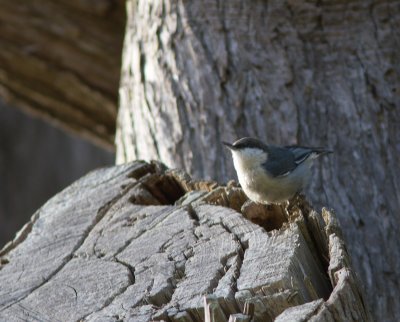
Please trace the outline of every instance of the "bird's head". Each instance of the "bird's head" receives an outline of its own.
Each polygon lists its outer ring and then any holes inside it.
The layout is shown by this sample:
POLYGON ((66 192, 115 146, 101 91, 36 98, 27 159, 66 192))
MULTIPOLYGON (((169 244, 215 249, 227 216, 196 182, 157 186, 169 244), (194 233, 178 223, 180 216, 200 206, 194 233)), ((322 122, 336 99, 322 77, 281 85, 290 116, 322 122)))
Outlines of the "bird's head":
POLYGON ((259 140, 254 138, 246 137, 236 141, 232 144, 225 142, 221 142, 231 150, 233 159, 234 161, 235 167, 239 166, 252 167, 259 165, 267 161, 268 155, 268 149, 266 145, 259 140))

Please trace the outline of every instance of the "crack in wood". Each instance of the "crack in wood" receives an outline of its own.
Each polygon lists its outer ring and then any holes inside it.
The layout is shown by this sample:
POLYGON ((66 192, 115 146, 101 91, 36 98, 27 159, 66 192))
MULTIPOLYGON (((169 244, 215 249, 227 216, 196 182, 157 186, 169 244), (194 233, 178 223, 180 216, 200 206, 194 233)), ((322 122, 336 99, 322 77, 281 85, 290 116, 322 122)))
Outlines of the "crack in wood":
POLYGON ((21 310, 22 311, 24 316, 24 320, 30 321, 28 320, 31 319, 35 321, 52 322, 62 322, 59 320, 51 320, 44 317, 43 314, 41 314, 39 310, 34 310, 25 306, 20 303, 17 304, 17 305, 21 310))
MULTIPOLYGON (((158 304, 157 302, 159 299, 157 294, 151 295, 152 289, 151 287, 147 290, 148 295, 136 304, 131 307, 132 309, 141 305, 149 303, 158 304), (154 299, 158 298, 156 302, 154 302, 153 297, 154 299)), ((125 261, 121 259, 117 256, 125 250, 134 239, 139 238, 147 231, 143 230, 139 235, 125 243, 124 247, 119 249, 113 256, 116 261, 132 267, 132 266, 125 261)), ((165 241, 163 245, 161 245, 159 251, 168 252, 169 245, 168 244, 175 236, 180 234, 183 230, 180 230, 168 240, 165 241)), ((171 211, 164 217, 162 221, 154 224, 147 228, 150 230, 154 228, 158 225, 160 225, 166 220, 168 220, 169 216, 178 209, 171 209, 171 211)), ((176 287, 175 283, 171 282, 171 287, 176 287)), ((144 258, 141 262, 145 262, 148 258, 144 258)), ((167 300, 166 303, 168 303, 170 297, 167 296, 167 300)), ((149 269, 149 267, 145 267, 145 271, 149 269)), ((181 207, 178 210, 182 209, 186 207, 181 207)), ((117 295, 121 295, 124 293, 122 292, 117 295)), ((163 296, 159 297, 163 299, 163 296)), ((106 309, 106 306, 102 307, 106 309)), ((143 270, 141 273, 143 274, 143 270)), ((177 265, 174 266, 178 267, 177 265)), ((163 290, 160 291, 163 292, 163 290)))
POLYGON ((199 224, 200 219, 199 218, 196 212, 191 204, 188 204, 186 207, 186 209, 189 215, 193 220, 195 225, 198 226, 199 224))
POLYGON ((237 270, 236 274, 233 275, 234 277, 235 278, 231 287, 232 289, 235 293, 238 291, 237 286, 237 280, 240 275, 241 269, 244 259, 245 254, 249 246, 247 241, 242 241, 240 237, 234 233, 231 229, 221 221, 219 224, 229 233, 234 236, 236 241, 240 244, 240 250, 238 253, 239 258, 238 263, 237 270))
MULTIPOLYGON (((62 280, 68 288, 74 289, 75 297, 70 301, 82 302, 82 292, 77 283, 72 284, 65 280, 66 271, 55 277, 67 263, 75 263, 75 270, 87 262, 73 262, 90 258, 90 272, 97 265, 108 265, 112 262, 119 264, 115 270, 120 277, 119 287, 112 288, 112 293, 106 293, 96 308, 82 311, 82 320, 92 321, 104 315, 134 320, 144 316, 152 319, 197 321, 203 318, 202 295, 212 294, 215 298, 214 309, 228 319, 231 314, 241 312, 247 303, 255 306, 254 320, 259 322, 261 317, 271 320, 289 308, 301 305, 320 296, 323 288, 316 285, 321 281, 314 271, 320 269, 314 263, 313 252, 328 252, 328 247, 319 249, 316 244, 328 242, 325 236, 329 236, 329 257, 341 258, 346 256, 337 224, 330 213, 323 213, 324 220, 316 218, 304 204, 290 210, 289 222, 284 224, 280 229, 267 232, 261 227, 250 222, 238 212, 242 207, 244 200, 239 188, 232 186, 215 188, 194 197, 189 194, 180 198, 179 205, 171 206, 151 206, 133 205, 130 201, 131 195, 138 193, 137 189, 145 180, 164 180, 169 188, 180 187, 184 192, 193 191, 195 186, 186 176, 182 176, 186 182, 179 181, 179 175, 153 172, 148 174, 141 170, 130 175, 136 180, 125 185, 121 191, 97 211, 69 256, 63 259, 63 263, 48 276, 46 280, 30 292, 35 292, 33 298, 43 299, 46 295, 35 291, 50 281, 62 280), (322 235, 310 236, 318 230, 322 235), (174 180, 174 185, 169 185, 170 180, 174 180)), ((345 260, 333 262, 329 270, 336 292, 352 284, 352 274, 341 270, 350 264, 345 260)), ((304 307, 311 315, 322 314, 336 316, 338 310, 346 306, 345 301, 336 302, 337 308, 329 304, 330 296, 325 311, 304 307)), ((27 295, 5 307, 24 305, 30 301, 21 302, 27 295)), ((361 293, 356 288, 351 290, 364 305, 361 293)), ((152 172, 153 166, 140 165, 152 172)), ((297 313, 297 308, 284 314, 297 313)), ((169 197, 165 197, 165 202, 170 203, 169 197)), ((48 284, 42 293, 50 288, 48 284)), ((206 183, 203 187, 213 187, 206 183)))
POLYGON ((140 231, 140 233, 134 237, 127 240, 124 245, 115 252, 113 256, 115 257, 115 258, 125 250, 134 240, 139 238, 149 230, 150 230, 156 227, 161 224, 166 220, 167 220, 169 216, 173 214, 175 211, 179 211, 180 209, 184 209, 184 207, 176 207, 178 208, 173 208, 167 212, 165 218, 164 218, 159 222, 154 223, 156 224, 150 225, 148 226, 146 230, 144 230, 140 231))
POLYGON ((75 295, 75 301, 77 301, 78 297, 78 295, 77 290, 73 287, 69 285, 65 284, 65 286, 73 290, 73 291, 75 295))
POLYGON ((83 321, 87 319, 87 317, 103 310, 112 304, 115 299, 126 292, 126 291, 131 285, 135 284, 135 268, 129 264, 117 259, 118 258, 114 258, 114 261, 119 264, 127 268, 129 272, 130 284, 129 284, 124 287, 120 289, 120 291, 115 294, 113 294, 113 296, 106 300, 103 306, 96 310, 95 310, 80 318, 79 321, 83 321))
POLYGON ((83 236, 79 239, 69 255, 64 258, 61 265, 60 265, 52 272, 39 284, 32 288, 30 292, 9 303, 9 304, 0 309, 0 313, 1 312, 20 302, 34 292, 48 283, 57 273, 61 271, 70 260, 74 257, 74 253, 81 247, 90 233, 93 229, 104 217, 112 206, 120 200, 130 189, 131 185, 128 186, 116 196, 110 200, 103 206, 99 209, 93 221, 89 227, 84 231, 83 236))
POLYGON ((31 231, 33 226, 40 215, 40 210, 39 210, 30 218, 29 222, 24 225, 21 230, 17 233, 15 238, 10 242, 5 245, 0 251, 0 271, 4 265, 8 263, 8 261, 5 256, 8 253, 13 249, 15 248, 24 241, 31 231))

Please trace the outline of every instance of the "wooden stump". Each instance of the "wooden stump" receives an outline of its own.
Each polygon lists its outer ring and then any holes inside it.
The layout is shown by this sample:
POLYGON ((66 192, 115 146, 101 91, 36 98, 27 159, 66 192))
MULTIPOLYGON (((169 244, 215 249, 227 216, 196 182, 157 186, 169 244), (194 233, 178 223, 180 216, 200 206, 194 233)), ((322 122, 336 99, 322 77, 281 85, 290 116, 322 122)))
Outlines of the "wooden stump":
POLYGON ((84 177, 54 197, 33 215, 32 219, 0 253, 0 320, 57 321, 147 321, 154 320, 177 321, 307 321, 370 321, 370 313, 366 307, 360 285, 354 273, 334 214, 324 208, 320 215, 301 198, 287 210, 283 206, 275 213, 280 219, 285 212, 285 220, 277 220, 272 209, 265 209, 265 223, 262 219, 263 208, 257 208, 257 224, 241 215, 241 209, 248 211, 247 199, 240 188, 233 184, 223 187, 209 181, 192 181, 188 175, 180 171, 167 169, 160 163, 135 162, 130 164, 98 170, 84 177))

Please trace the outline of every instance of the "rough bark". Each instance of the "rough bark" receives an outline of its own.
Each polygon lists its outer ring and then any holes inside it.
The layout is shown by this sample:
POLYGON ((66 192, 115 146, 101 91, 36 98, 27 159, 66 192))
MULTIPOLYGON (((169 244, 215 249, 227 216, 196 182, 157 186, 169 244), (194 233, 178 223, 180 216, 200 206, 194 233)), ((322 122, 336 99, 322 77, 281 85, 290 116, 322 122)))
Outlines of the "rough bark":
POLYGON ((316 205, 328 205, 337 211, 356 269, 361 275, 368 294, 368 300, 377 320, 397 320, 400 316, 400 301, 397 301, 400 276, 400 238, 398 210, 400 206, 400 162, 399 99, 400 49, 398 36, 400 17, 400 7, 397 1, 216 1, 128 1, 128 20, 124 47, 118 123, 116 138, 118 163, 140 158, 161 160, 172 167, 182 167, 194 176, 224 180, 235 177, 230 156, 219 142, 232 140, 245 136, 255 136, 272 143, 329 146, 336 153, 318 164, 308 194, 316 205))
POLYGON ((287 213, 287 221, 269 231, 243 217, 240 210, 246 199, 241 189, 231 184, 226 187, 217 186, 215 182, 193 181, 184 172, 167 170, 160 164, 135 163, 95 171, 70 186, 45 204, 17 236, 0 253, 0 320, 49 321, 142 321, 157 320, 180 321, 248 321, 302 321, 306 319, 313 321, 370 321, 371 317, 365 305, 361 289, 352 270, 340 231, 333 213, 323 209, 322 215, 314 211, 301 197, 287 213))
POLYGON ((14 1, 0 0, 0 98, 10 105, 22 108, 91 139, 112 148, 115 131, 115 122, 117 111, 117 95, 119 81, 122 45, 125 22, 124 0, 96 0, 92 1, 68 0, 14 1))

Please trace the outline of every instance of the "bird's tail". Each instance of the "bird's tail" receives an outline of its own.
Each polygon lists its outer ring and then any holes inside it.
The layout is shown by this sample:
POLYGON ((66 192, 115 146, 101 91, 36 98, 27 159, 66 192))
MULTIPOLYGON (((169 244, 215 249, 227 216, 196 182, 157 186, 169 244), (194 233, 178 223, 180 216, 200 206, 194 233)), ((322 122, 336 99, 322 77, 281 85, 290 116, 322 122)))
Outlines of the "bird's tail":
POLYGON ((333 153, 333 150, 332 150, 326 148, 320 147, 316 147, 314 148, 310 148, 313 152, 317 154, 318 156, 321 155, 333 153))
POLYGON ((322 155, 326 154, 333 153, 333 151, 329 149, 321 147, 314 147, 292 146, 288 146, 285 148, 287 148, 293 153, 295 164, 299 164, 310 158, 314 159, 322 155))
POLYGON ((315 159, 323 155, 329 154, 333 153, 333 151, 329 149, 321 147, 317 147, 315 148, 311 148, 312 150, 311 155, 310 155, 312 159, 315 159))

